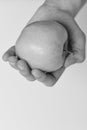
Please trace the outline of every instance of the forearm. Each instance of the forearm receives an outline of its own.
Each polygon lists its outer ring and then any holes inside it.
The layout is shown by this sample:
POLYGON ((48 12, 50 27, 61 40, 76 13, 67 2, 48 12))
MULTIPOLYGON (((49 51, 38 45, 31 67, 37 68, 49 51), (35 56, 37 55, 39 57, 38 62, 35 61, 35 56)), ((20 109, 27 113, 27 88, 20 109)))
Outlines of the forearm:
POLYGON ((32 17, 28 22, 26 26, 36 21, 50 20, 51 19, 57 20, 59 16, 58 17, 59 11, 63 10, 61 11, 67 14, 70 14, 70 16, 75 17, 79 11, 83 6, 86 2, 87 0, 47 0, 41 5, 43 6, 40 6, 32 17))
POLYGON ((84 5, 87 1, 87 0, 47 0, 44 2, 53 7, 55 7, 59 9, 63 10, 69 13, 74 17, 75 17, 84 5))

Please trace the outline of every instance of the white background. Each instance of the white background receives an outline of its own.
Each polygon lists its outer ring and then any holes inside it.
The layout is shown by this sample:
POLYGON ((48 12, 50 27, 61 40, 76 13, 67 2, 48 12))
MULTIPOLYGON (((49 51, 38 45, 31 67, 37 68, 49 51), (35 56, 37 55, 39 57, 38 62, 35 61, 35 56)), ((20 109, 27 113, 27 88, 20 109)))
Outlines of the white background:
MULTIPOLYGON (((76 64, 70 67, 65 71, 60 79, 56 84, 54 87, 47 87, 45 86, 41 83, 37 81, 32 82, 28 82, 24 77, 20 75, 18 71, 14 70, 8 63, 2 61, 2 56, 5 51, 10 47, 14 45, 21 31, 28 21, 32 16, 40 5, 41 5, 43 1, 41 0, 0 0, 0 130, 87 130, 87 58, 84 63, 80 64, 76 64)), ((87 34, 87 6, 86 4, 77 17, 76 20, 83 31, 87 34)))

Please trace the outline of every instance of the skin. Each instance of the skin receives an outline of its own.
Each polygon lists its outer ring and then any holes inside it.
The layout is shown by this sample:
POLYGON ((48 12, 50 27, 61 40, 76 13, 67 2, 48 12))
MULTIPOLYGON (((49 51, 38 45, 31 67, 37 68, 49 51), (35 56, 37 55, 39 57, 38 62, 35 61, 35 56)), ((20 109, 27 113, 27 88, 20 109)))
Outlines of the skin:
POLYGON ((46 0, 46 3, 51 6, 53 6, 66 12, 70 14, 71 15, 73 16, 71 17, 75 17, 84 5, 87 1, 87 0, 46 0))
MULTIPOLYGON (((49 20, 55 20, 64 25, 67 30, 69 34, 69 44, 68 49, 70 53, 67 57, 65 62, 64 66, 59 69, 58 70, 51 73, 46 73, 40 70, 36 69, 31 70, 29 66, 25 61, 18 58, 15 52, 15 46, 12 47, 7 50, 9 51, 5 52, 5 53, 2 58, 3 58, 4 61, 8 61, 10 65, 19 71, 27 80, 32 81, 38 80, 39 81, 45 85, 48 86, 53 86, 58 81, 62 74, 65 70, 68 67, 73 64, 78 63, 82 63, 85 59, 85 47, 86 39, 85 35, 81 29, 79 27, 74 19, 78 11, 75 11, 75 8, 73 5, 72 7, 74 10, 70 10, 70 3, 69 6, 69 10, 64 9, 64 6, 63 9, 61 8, 62 4, 59 4, 61 3, 61 0, 60 0, 60 3, 58 3, 58 7, 57 4, 52 4, 52 1, 48 0, 50 1, 46 3, 46 2, 40 7, 39 8, 34 15, 29 21, 26 26, 29 24, 36 21, 49 20), (75 15, 72 15, 73 14, 75 15)), ((76 7, 76 9, 79 8, 78 10, 80 10, 81 6, 80 7, 76 7)), ((24 31, 26 27, 23 29, 24 31)), ((68 6, 67 7, 68 9, 68 6)))

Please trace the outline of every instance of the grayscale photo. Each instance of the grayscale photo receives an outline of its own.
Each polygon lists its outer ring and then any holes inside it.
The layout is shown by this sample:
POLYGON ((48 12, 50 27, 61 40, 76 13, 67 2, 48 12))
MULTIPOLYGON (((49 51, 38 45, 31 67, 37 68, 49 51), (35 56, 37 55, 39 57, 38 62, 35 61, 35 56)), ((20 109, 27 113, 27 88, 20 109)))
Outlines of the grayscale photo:
POLYGON ((1 45, 0 54, 0 73, 1 80, 0 85, 0 130, 87 130, 87 57, 87 0, 0 0, 0 41, 1 45))

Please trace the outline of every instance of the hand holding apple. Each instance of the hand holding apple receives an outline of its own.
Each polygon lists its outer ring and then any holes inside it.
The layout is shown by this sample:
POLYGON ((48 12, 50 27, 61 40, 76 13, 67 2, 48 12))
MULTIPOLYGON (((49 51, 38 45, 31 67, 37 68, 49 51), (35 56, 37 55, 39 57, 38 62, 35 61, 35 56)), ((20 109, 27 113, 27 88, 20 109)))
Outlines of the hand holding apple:
MULTIPOLYGON (((23 30, 19 38, 16 43, 16 46, 13 46, 8 49, 4 54, 2 58, 3 58, 4 61, 8 61, 11 66, 19 71, 24 77, 30 81, 34 81, 37 80, 41 82, 47 86, 53 86, 59 79, 64 72, 67 67, 72 65, 73 64, 83 62, 85 57, 85 43, 86 41, 85 34, 82 32, 77 23, 71 15, 67 12, 59 9, 59 10, 51 6, 45 6, 45 4, 39 8, 31 19, 32 20, 29 20, 27 28, 23 30), (70 51, 70 54, 66 57, 64 65, 59 69, 51 73, 44 73, 42 70, 38 69, 30 69, 30 64, 28 65, 26 61, 22 58, 18 58, 16 54, 17 52, 17 46, 19 45, 19 49, 21 45, 21 49, 20 52, 24 52, 23 55, 27 56, 29 57, 27 53, 26 55, 25 54, 26 47, 25 49, 24 47, 24 46, 29 47, 26 49, 30 49, 28 43, 27 45, 23 45, 23 48, 22 48, 22 43, 25 44, 26 42, 25 34, 28 34, 29 31, 28 30, 30 26, 29 24, 33 23, 33 26, 36 21, 51 21, 49 20, 53 21, 57 21, 63 25, 65 26, 68 31, 69 36, 68 49, 67 46, 66 47, 65 51, 66 50, 70 51), (21 42, 19 43, 19 41, 23 41, 21 42), (23 40, 24 37, 24 42, 23 40), (21 50, 23 49, 24 48, 24 50, 21 50), (23 39, 22 37, 23 35, 23 39)), ((55 51, 51 51, 52 49, 52 47, 50 45, 50 51, 46 54, 50 54, 50 52, 54 52, 55 51)), ((54 35, 51 34, 50 39, 52 39, 54 35)), ((51 71, 54 67, 50 65, 51 69, 50 67, 51 71)), ((54 26, 58 28, 59 24, 55 24, 58 25, 58 26, 54 26)), ((62 60, 61 61, 63 60, 62 56, 60 56, 62 60)), ((57 56, 55 61, 58 60, 57 56)), ((63 39, 64 38, 63 35, 61 35, 63 39)), ((50 55, 46 55, 48 56, 52 56, 52 54, 50 55)), ((46 59, 42 59, 43 62, 46 59)), ((62 43, 64 44, 62 45, 67 45, 67 44, 62 43)), ((44 69, 49 69, 47 68, 41 68, 44 69)), ((43 67, 48 67, 47 65, 43 67)), ((58 34, 56 33, 55 33, 53 34, 58 34)), ((46 37, 45 33, 43 36, 45 35, 46 37)), ((27 38, 30 39, 30 37, 27 38)), ((53 45, 58 45, 56 44, 55 44, 53 45)), ((62 53, 61 53, 59 54, 64 54, 62 53)), ((57 65, 55 64, 54 64, 55 66, 57 65)), ((43 40, 42 41, 46 41, 44 40, 43 40)), ((62 46, 61 47, 63 50, 62 46)), ((59 53, 59 48, 58 51, 59 53)), ((34 58, 33 60, 35 61, 34 58)), ((39 62, 41 63, 40 60, 39 62)), ((36 39, 34 40, 36 41, 36 39)), ((36 44, 36 42, 34 43, 36 44)), ((43 42, 39 42, 41 43, 43 42)), ((62 52, 61 50, 60 52, 62 52)), ((20 56, 22 56, 21 54, 20 56)), ((27 59, 29 60, 31 59, 27 59)), ((54 63, 53 61, 52 63, 54 63)), ((32 39, 31 40, 32 42, 32 39)), ((56 66, 55 68, 56 69, 56 66)))

